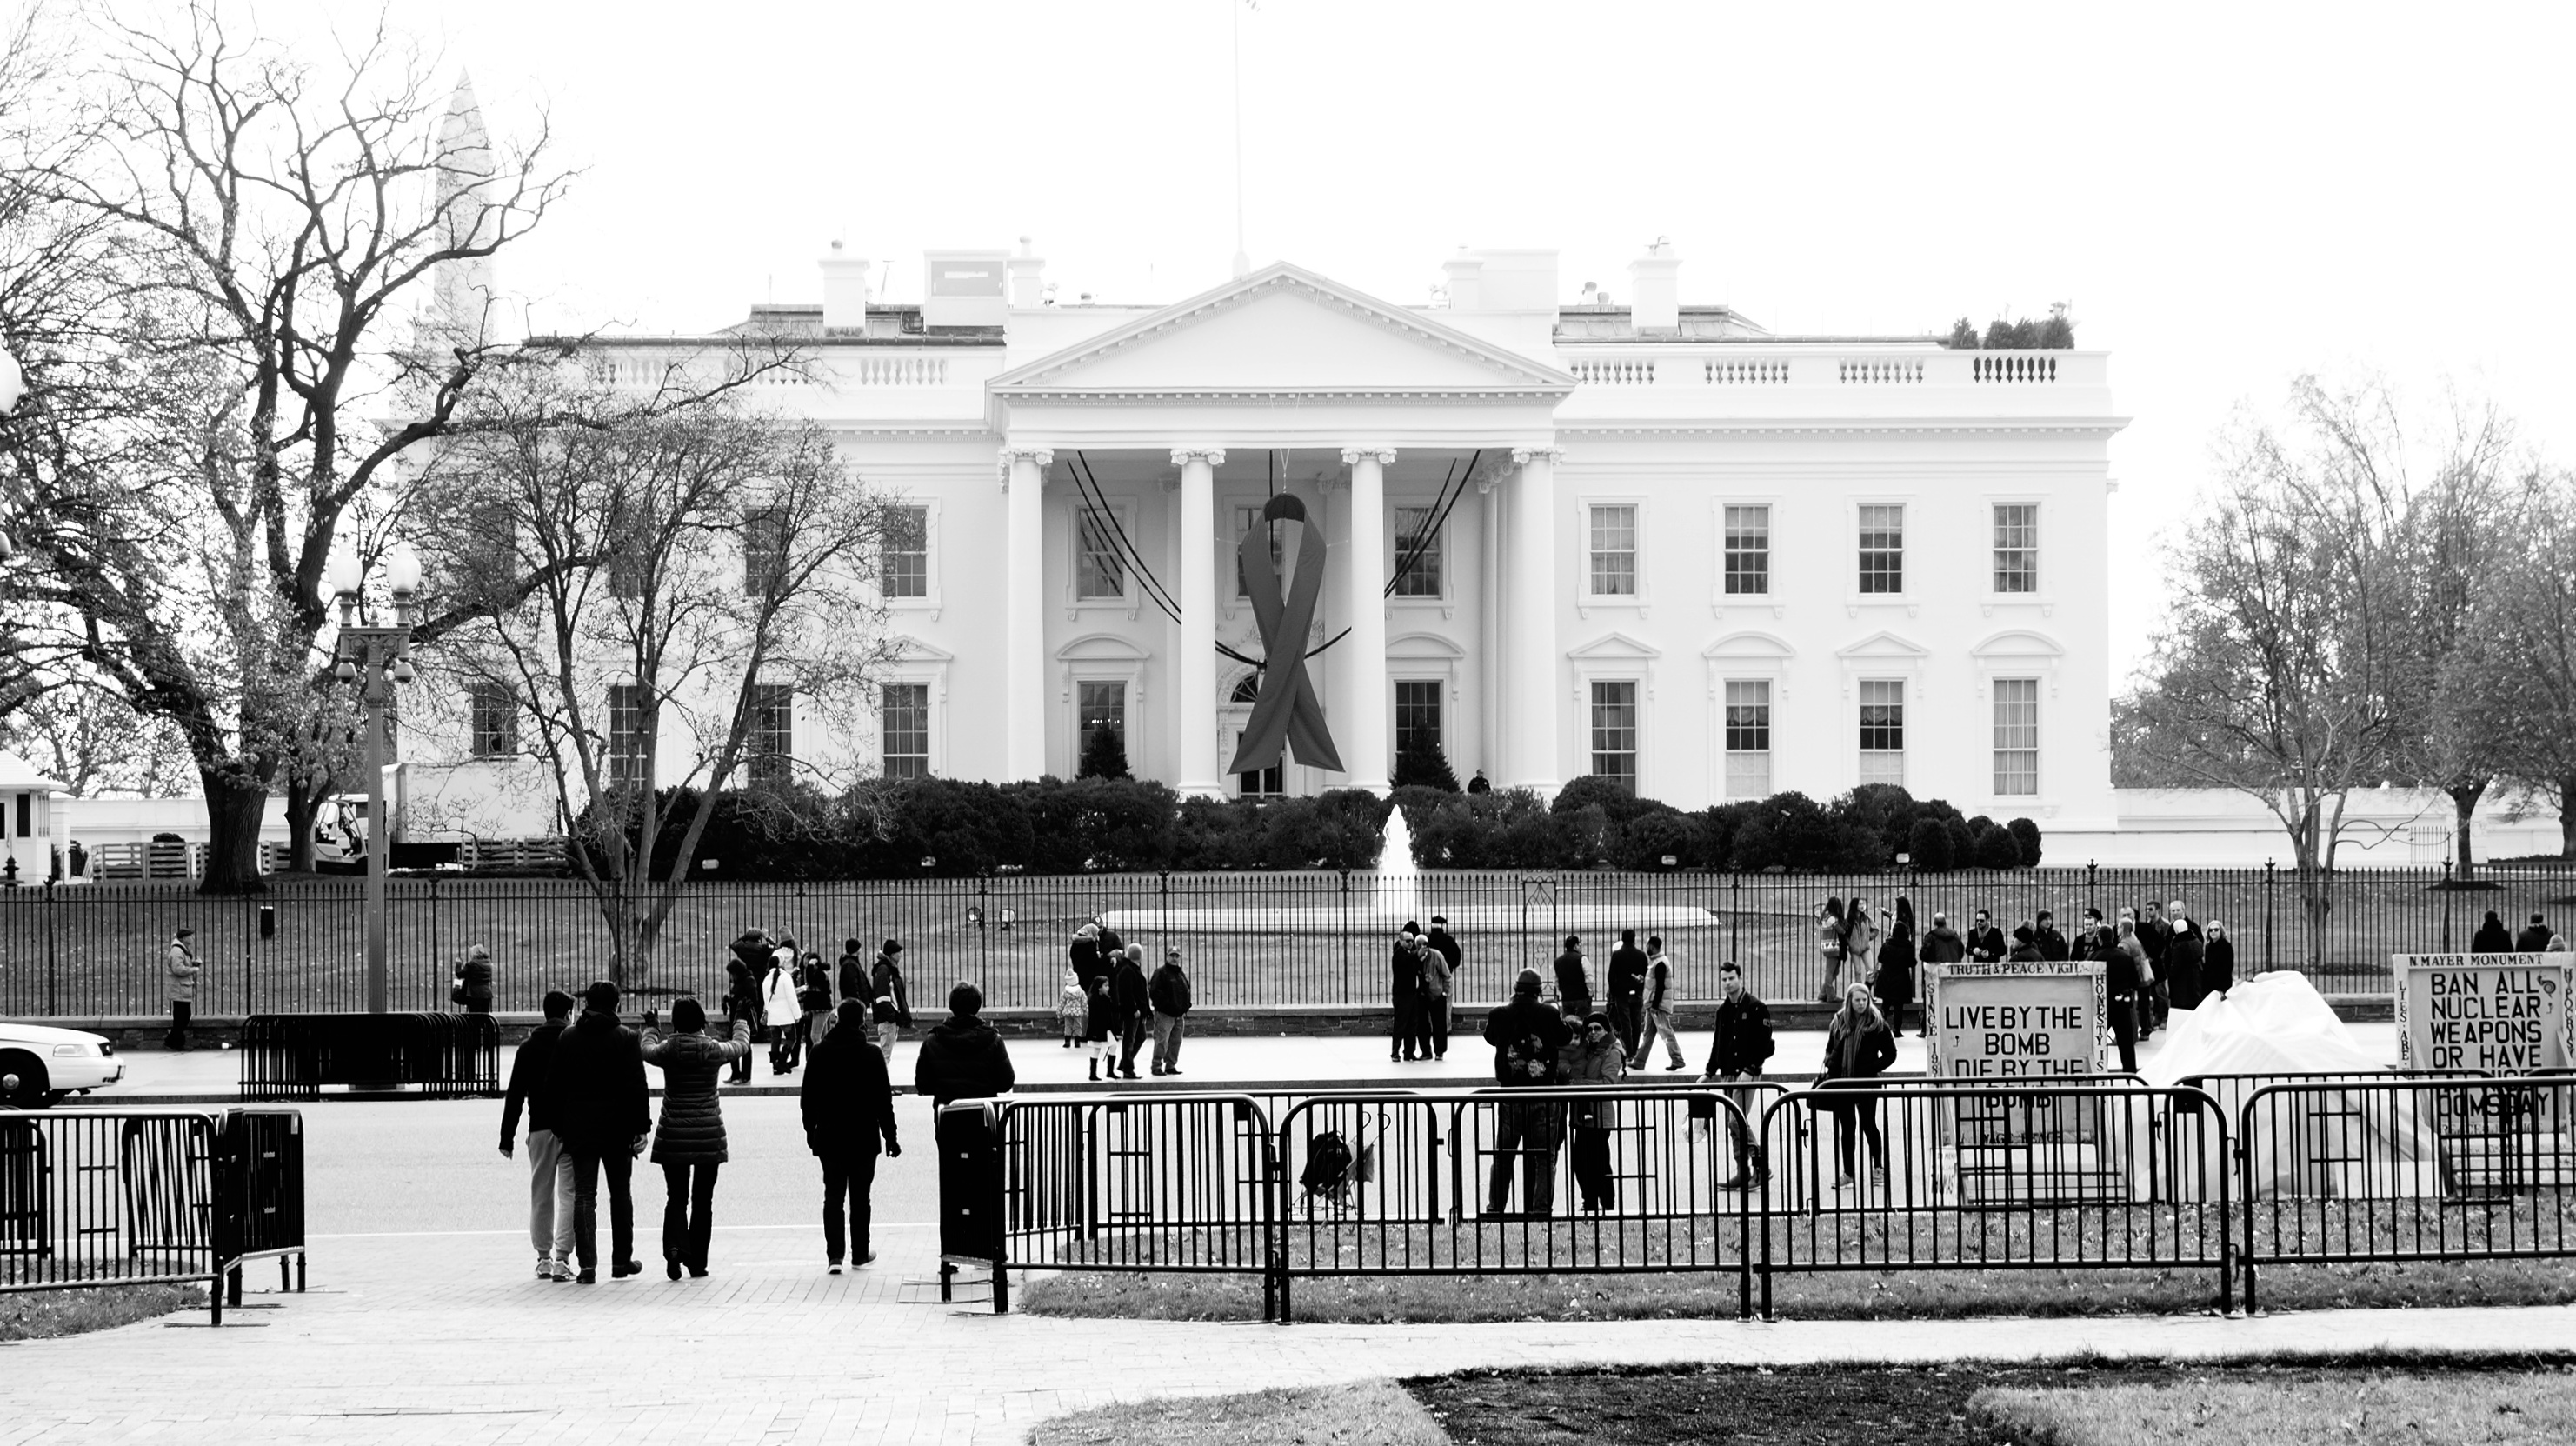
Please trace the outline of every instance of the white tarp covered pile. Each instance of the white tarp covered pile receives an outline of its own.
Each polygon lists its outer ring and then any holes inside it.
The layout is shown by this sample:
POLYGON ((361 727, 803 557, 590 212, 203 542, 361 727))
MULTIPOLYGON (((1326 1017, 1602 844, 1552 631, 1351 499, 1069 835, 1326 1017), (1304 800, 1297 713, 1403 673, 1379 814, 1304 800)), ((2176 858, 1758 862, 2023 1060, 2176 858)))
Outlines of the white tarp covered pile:
MULTIPOLYGON (((2241 1186, 2259 1195, 2285 1194, 2337 1198, 2391 1198, 2439 1194, 2440 1153, 2430 1095, 2391 1091, 2321 1090, 2269 1098, 2258 1110, 2241 1186)), ((2305 1074, 2395 1075, 2388 1065, 2360 1046, 2305 976, 2286 972, 2257 975, 2192 1011, 2173 1010, 2166 1044, 2141 1064, 2147 1082, 2164 1088, 2192 1076, 2227 1075, 2275 1077, 2211 1082, 2232 1135, 2242 1135, 2242 1106, 2255 1090, 2268 1083, 2292 1083, 2305 1074)))

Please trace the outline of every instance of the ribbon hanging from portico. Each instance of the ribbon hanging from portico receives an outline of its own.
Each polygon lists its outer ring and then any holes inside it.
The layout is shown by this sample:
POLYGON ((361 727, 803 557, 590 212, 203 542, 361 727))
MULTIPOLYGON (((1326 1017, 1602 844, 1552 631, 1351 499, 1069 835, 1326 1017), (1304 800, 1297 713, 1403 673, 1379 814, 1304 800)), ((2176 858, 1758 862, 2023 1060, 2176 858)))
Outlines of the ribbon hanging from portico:
POLYGON ((1324 578, 1325 538, 1296 496, 1284 494, 1271 497, 1260 514, 1264 526, 1248 529, 1239 544, 1238 558, 1264 650, 1259 688, 1229 773, 1264 770, 1280 761, 1284 746, 1292 746, 1298 763, 1333 771, 1343 771, 1306 666, 1305 645, 1324 578), (1301 527, 1292 577, 1282 579, 1268 548, 1267 523, 1289 521, 1301 527))

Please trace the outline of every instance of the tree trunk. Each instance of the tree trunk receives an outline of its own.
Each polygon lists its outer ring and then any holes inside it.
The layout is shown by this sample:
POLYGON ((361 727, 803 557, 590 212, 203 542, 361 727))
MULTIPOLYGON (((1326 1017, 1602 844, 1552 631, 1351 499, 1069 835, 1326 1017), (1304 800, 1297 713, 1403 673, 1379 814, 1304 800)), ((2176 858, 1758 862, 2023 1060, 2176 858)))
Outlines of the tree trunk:
POLYGON ((291 781, 285 794, 285 810, 292 841, 289 868, 300 873, 312 873, 316 865, 315 838, 318 816, 327 796, 324 789, 299 781, 291 781))
POLYGON ((2488 786, 2488 780, 2481 779, 2473 783, 2458 784, 2445 789, 2455 805, 2453 864, 2452 879, 2465 883, 2474 877, 2472 846, 2472 823, 2474 812, 2488 786))
POLYGON ((2559 778, 2557 785, 2562 835, 2562 859, 2576 860, 2576 775, 2559 778))
POLYGON ((259 869, 259 837, 269 793, 256 777, 237 767, 200 769, 209 826, 209 844, 199 894, 234 894, 264 892, 267 887, 259 869))

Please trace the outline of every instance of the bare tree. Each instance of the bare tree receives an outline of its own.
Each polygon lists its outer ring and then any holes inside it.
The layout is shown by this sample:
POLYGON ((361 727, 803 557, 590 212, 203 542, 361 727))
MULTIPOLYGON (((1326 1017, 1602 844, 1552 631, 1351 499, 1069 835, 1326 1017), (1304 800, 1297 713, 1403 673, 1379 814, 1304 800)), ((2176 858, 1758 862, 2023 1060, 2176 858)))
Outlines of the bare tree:
POLYGON ((19 754, 66 784, 75 796, 94 797, 111 792, 165 797, 194 785, 194 767, 185 742, 166 719, 144 717, 134 712, 120 695, 84 683, 44 687, 32 700, 0 722, 0 748, 19 754))
POLYGON ((843 731, 864 705, 865 685, 881 650, 870 578, 883 532, 883 505, 850 477, 819 428, 758 417, 726 400, 612 420, 596 377, 528 385, 478 418, 476 430, 443 452, 436 508, 422 508, 418 529, 455 591, 447 603, 455 618, 425 662, 466 700, 479 690, 508 707, 555 803, 576 872, 590 888, 613 939, 614 978, 640 985, 718 798, 757 758, 763 776, 791 769, 825 784, 844 781, 821 749, 777 759, 759 757, 755 735, 768 711, 788 705, 825 733, 843 731))
POLYGON ((2498 772, 2555 799, 2560 819, 2562 857, 2576 860, 2576 480, 2559 471, 2541 479, 2508 542, 2494 551, 2478 579, 2469 622, 2440 672, 2439 727, 2495 764, 2498 772))

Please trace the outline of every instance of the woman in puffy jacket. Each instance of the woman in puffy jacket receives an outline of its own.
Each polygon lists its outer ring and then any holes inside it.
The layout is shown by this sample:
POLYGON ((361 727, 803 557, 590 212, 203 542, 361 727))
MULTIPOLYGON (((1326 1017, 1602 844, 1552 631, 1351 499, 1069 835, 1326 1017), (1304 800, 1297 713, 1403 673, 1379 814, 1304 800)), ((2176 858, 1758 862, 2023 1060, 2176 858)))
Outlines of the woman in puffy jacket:
POLYGON ((1872 1185, 1884 1186, 1886 1146, 1879 1122, 1875 1080, 1898 1059, 1893 1034, 1865 985, 1852 984, 1845 993, 1843 1006, 1830 1022, 1818 1085, 1837 1094, 1829 1106, 1834 1120, 1838 1174, 1833 1187, 1838 1191, 1852 1186, 1858 1167, 1857 1136, 1869 1145, 1872 1185))
POLYGON ((733 1018, 728 1040, 720 1042, 705 1035, 707 1013, 695 997, 682 997, 673 1006, 667 1036, 648 1019, 640 1050, 644 1061, 665 1071, 664 1097, 650 1158, 664 1170, 667 1193, 662 1240, 667 1277, 678 1280, 684 1267, 692 1278, 705 1278, 712 1225, 712 1200, 719 1168, 728 1159, 727 1138, 718 1098, 718 1073, 727 1063, 748 1058, 753 1048, 748 1020, 733 1018))
MULTIPOLYGON (((1617 1187, 1609 1137, 1617 1125, 1615 1101, 1578 1100, 1571 1105, 1572 1141, 1571 1162, 1586 1212, 1603 1212, 1617 1209, 1617 1187)), ((1626 1075, 1624 1049, 1605 1011, 1589 1013, 1580 1029, 1559 1052, 1559 1074, 1568 1085, 1617 1085, 1626 1075)))

